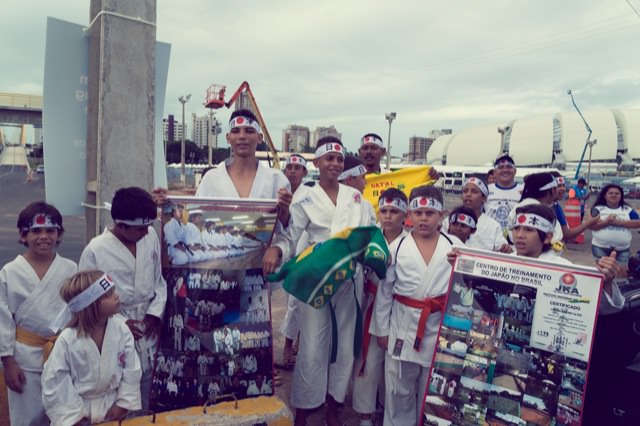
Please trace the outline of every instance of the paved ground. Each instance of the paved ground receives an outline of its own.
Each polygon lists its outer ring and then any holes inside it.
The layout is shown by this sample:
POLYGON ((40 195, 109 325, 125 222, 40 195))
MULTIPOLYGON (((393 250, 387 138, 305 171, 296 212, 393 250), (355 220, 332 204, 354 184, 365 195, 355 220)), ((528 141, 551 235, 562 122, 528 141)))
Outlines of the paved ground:
MULTIPOLYGON (((44 175, 36 175, 35 181, 27 183, 24 170, 13 169, 2 165, 0 169, 0 265, 3 265, 23 251, 23 247, 17 243, 17 236, 16 222, 19 211, 30 202, 44 199, 44 175)), ((64 256, 77 261, 84 246, 84 218, 75 216, 64 217, 64 225, 66 229, 63 242, 58 252, 64 256)), ((577 264, 592 265, 593 261, 588 243, 581 245, 570 245, 565 256, 577 264)), ((284 291, 277 291, 272 298, 272 307, 273 329, 278 331, 286 310, 286 300, 284 291)), ((278 370, 283 379, 281 387, 276 388, 276 394, 285 401, 289 400, 292 372, 278 370)), ((350 407, 350 401, 347 401, 341 412, 344 421, 348 424, 358 424, 355 414, 350 407)), ((281 360, 284 338, 276 332, 274 342, 275 347, 274 354, 277 361, 281 360)), ((311 418, 310 425, 323 425, 323 409, 318 409, 311 418)), ((3 423, 2 416, 6 411, 1 402, 4 396, 4 389, 0 389, 0 426, 4 426, 8 423, 3 423)), ((632 248, 634 252, 640 249, 640 237, 636 235, 633 242, 632 248)), ((636 208, 640 207, 640 203, 636 199, 632 204, 636 208)), ((590 241, 590 235, 586 234, 586 241, 590 241)))

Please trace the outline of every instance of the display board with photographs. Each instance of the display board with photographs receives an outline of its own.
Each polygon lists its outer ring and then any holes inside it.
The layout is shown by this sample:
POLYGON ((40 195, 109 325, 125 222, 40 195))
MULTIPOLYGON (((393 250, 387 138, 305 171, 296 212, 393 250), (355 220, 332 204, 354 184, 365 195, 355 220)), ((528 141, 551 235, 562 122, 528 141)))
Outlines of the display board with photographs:
POLYGON ((199 405, 223 395, 232 394, 239 399, 262 395, 272 395, 274 390, 272 335, 269 285, 262 273, 262 256, 271 239, 276 221, 276 200, 226 199, 183 197, 170 197, 170 205, 163 210, 162 253, 163 274, 167 283, 168 295, 161 338, 155 364, 151 393, 151 408, 155 411, 164 411, 199 405))
POLYGON ((448 296, 423 407, 423 424, 431 426, 460 425, 579 425, 583 406, 589 360, 603 277, 593 268, 559 264, 464 248, 456 259, 450 282, 448 296))

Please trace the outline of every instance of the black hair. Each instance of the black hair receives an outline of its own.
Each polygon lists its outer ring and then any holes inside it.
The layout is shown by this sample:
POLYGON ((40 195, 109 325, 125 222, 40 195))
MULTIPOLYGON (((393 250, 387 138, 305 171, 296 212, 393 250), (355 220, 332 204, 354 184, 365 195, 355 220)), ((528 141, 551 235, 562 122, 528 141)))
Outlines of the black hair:
POLYGON ((581 177, 582 178, 579 178, 577 182, 579 185, 579 183, 583 183, 586 184, 586 180, 585 179, 581 177))
POLYGON ((515 166, 515 162, 511 156, 505 153, 505 154, 502 155, 496 158, 496 159, 494 162, 494 166, 497 166, 500 162, 504 161, 508 161, 509 162, 515 166))
POLYGON ((149 219, 156 218, 157 214, 157 207, 151 195, 143 189, 138 187, 119 188, 114 195, 112 202, 111 215, 114 220, 133 220, 139 218, 149 219))
POLYGON ((330 143, 336 143, 342 146, 344 146, 340 139, 334 136, 326 136, 319 139, 316 145, 316 149, 323 145, 330 143))
POLYGON ((492 176, 494 173, 494 169, 489 169, 486 174, 487 177, 492 176))
POLYGON ((606 198, 605 197, 608 190, 612 188, 617 188, 621 194, 620 203, 618 207, 627 206, 624 200, 624 190, 620 185, 611 183, 613 184, 608 184, 603 187, 599 193, 592 207, 599 206, 607 206, 606 198))
POLYGON ((437 187, 430 185, 421 185, 423 186, 414 187, 411 191, 409 198, 411 200, 416 197, 421 196, 425 197, 434 198, 443 204, 443 197, 441 191, 437 187))
POLYGON ((38 202, 33 202, 26 206, 19 214, 17 222, 17 227, 20 233, 20 235, 25 236, 28 231, 23 230, 30 228, 30 227, 35 216, 39 214, 44 214, 51 217, 53 223, 59 225, 58 233, 60 238, 64 232, 63 221, 62 216, 58 209, 52 205, 48 204, 44 201, 36 201, 38 202))
POLYGON ((230 117, 229 122, 238 116, 240 116, 245 117, 257 122, 258 121, 256 116, 255 115, 251 110, 247 109, 239 109, 234 111, 233 111, 230 117))
MULTIPOLYGON (((547 220, 552 224, 554 224, 556 220, 556 216, 554 212, 551 208, 541 204, 528 204, 530 205, 523 206, 516 208, 516 214, 526 214, 528 213, 537 215, 547 220)), ((541 242, 545 241, 547 233, 536 229, 541 242)), ((548 243, 544 243, 542 252, 545 252, 551 249, 551 245, 548 243)))
POLYGON ((556 180, 550 172, 541 172, 539 173, 533 173, 524 177, 524 186, 520 200, 521 201, 528 198, 532 198, 538 200, 543 198, 553 192, 553 187, 542 191, 540 188, 556 180))
POLYGON ((394 198, 398 198, 405 202, 406 204, 408 201, 407 196, 400 190, 396 188, 388 188, 381 193, 379 197, 379 200, 384 198, 388 198, 392 199, 394 198))
POLYGON ((347 154, 344 159, 344 169, 345 171, 353 168, 363 164, 363 163, 360 158, 351 154, 347 154))
POLYGON ((471 209, 467 207, 461 205, 453 209, 450 213, 448 218, 450 223, 453 218, 458 216, 459 214, 463 214, 468 216, 472 218, 476 224, 476 230, 477 228, 478 218, 474 211, 471 209))

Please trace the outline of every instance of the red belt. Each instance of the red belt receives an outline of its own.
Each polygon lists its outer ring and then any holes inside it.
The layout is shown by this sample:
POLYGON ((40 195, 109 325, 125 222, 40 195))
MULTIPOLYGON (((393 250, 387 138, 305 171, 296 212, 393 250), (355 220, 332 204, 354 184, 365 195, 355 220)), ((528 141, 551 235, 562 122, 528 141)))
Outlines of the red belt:
POLYGON ((421 314, 419 319, 415 342, 414 343, 414 349, 419 352, 420 345, 424 335, 427 320, 429 315, 436 312, 444 310, 446 295, 441 295, 434 298, 425 298, 424 300, 416 299, 396 294, 394 296, 394 300, 409 307, 421 310, 421 314))
POLYGON ((369 331, 370 326, 375 302, 375 296, 379 287, 372 282, 368 280, 365 283, 365 293, 370 294, 373 296, 366 313, 364 325, 364 334, 362 346, 363 361, 359 374, 361 377, 364 373, 368 351, 369 343, 370 345, 371 335, 369 331))

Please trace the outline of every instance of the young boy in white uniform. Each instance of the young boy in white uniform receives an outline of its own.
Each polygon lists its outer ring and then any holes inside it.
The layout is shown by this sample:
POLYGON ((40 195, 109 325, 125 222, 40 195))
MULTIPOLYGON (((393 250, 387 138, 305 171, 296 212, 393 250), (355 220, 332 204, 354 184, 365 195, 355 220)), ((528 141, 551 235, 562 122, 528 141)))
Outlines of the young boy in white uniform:
MULTIPOLYGON (((388 336, 389 323, 379 324, 375 321, 374 309, 377 292, 384 290, 372 272, 367 272, 365 276, 364 293, 362 308, 365 315, 363 346, 354 368, 352 405, 354 410, 360 414, 360 426, 373 425, 373 416, 376 410, 376 403, 379 397, 384 398, 384 368, 385 350, 382 346, 378 345, 377 336, 388 336)), ((404 222, 407 216, 408 203, 406 195, 401 191, 395 188, 389 188, 380 195, 378 203, 379 209, 379 223, 388 246, 390 255, 390 263, 393 263, 395 254, 399 245, 408 234, 404 229, 404 222)), ((391 300, 388 294, 385 300, 391 300)))
MULTIPOLYGON (((357 300, 353 283, 346 282, 333 296, 330 302, 334 308, 338 331, 337 360, 330 365, 331 320, 328 306, 318 309, 308 305, 300 305, 300 344, 295 367, 292 389, 292 405, 296 407, 295 425, 305 425, 307 417, 313 409, 327 402, 326 421, 331 426, 341 424, 337 414, 338 403, 344 402, 354 362, 354 338, 357 300)), ((263 268, 266 273, 273 272, 279 264, 293 256, 297 242, 306 230, 310 244, 324 241, 345 228, 370 225, 370 217, 362 201, 362 195, 354 189, 340 184, 337 179, 344 169, 344 147, 336 137, 326 137, 318 141, 314 162, 320 173, 319 183, 305 191, 296 193, 290 207, 292 222, 286 230, 275 237, 273 245, 266 252, 263 261, 263 268)))
POLYGON ((162 324, 162 319, 167 298, 167 290, 165 281, 162 275, 160 259, 160 242, 154 229, 151 225, 156 218, 157 212, 156 206, 149 193, 138 187, 121 188, 114 194, 111 211, 114 226, 92 239, 82 253, 79 264, 80 270, 92 270, 97 269, 107 272, 118 284, 118 291, 122 307, 121 312, 134 337, 142 368, 141 392, 143 409, 148 408, 152 371, 152 364, 162 324))
POLYGON ((387 348, 385 363, 385 402, 384 425, 418 425, 422 399, 432 359, 451 269, 446 257, 453 244, 463 245, 457 237, 449 237, 439 232, 443 215, 443 204, 441 192, 432 186, 422 186, 412 189, 409 205, 409 216, 413 225, 411 235, 404 240, 397 252, 395 262, 387 272, 387 276, 382 285, 387 288, 376 297, 376 320, 382 324, 389 323, 389 335, 379 339, 380 343, 387 348))
POLYGON ((0 355, 3 365, 4 381, 8 388, 9 416, 12 425, 34 425, 49 424, 42 402, 41 376, 43 367, 44 348, 51 345, 58 329, 52 329, 52 323, 65 305, 59 294, 62 283, 78 271, 76 263, 59 255, 55 252, 64 232, 62 217, 56 208, 43 202, 34 202, 20 212, 17 223, 20 242, 27 247, 26 252, 5 265, 0 272, 0 355))

